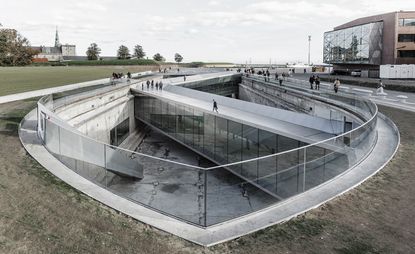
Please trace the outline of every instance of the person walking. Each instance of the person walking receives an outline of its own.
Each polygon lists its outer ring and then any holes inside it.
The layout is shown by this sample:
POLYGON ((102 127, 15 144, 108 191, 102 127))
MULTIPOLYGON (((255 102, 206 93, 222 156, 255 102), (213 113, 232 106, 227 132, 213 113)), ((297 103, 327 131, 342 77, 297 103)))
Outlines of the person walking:
POLYGON ((337 93, 340 86, 340 81, 337 77, 334 83, 334 89, 335 93, 337 93))
POLYGON ((282 86, 283 80, 284 80, 283 75, 280 75, 278 78, 280 86, 282 86))
POLYGON ((279 76, 277 72, 275 74, 275 80, 278 80, 279 76))
POLYGON ((218 108, 217 103, 213 98, 213 111, 216 111, 218 114, 218 108))
POLYGON ((381 95, 385 94, 383 90, 384 88, 384 86, 382 81, 380 78, 379 82, 376 92, 376 93, 381 95))
POLYGON ((318 75, 315 79, 315 88, 316 90, 320 90, 320 78, 318 75))
POLYGON ((314 76, 310 76, 309 81, 310 85, 310 89, 313 90, 313 85, 315 80, 315 76, 313 75, 314 76))
POLYGON ((162 90, 163 86, 162 80, 161 82, 160 80, 159 86, 160 90, 162 90))
POLYGON ((144 90, 144 83, 141 84, 142 90, 144 90))
POLYGON ((153 91, 154 85, 154 80, 152 80, 151 83, 151 88, 153 91))
POLYGON ((150 82, 148 79, 146 83, 147 87, 147 90, 149 90, 150 82))
POLYGON ((157 91, 159 87, 159 83, 157 81, 155 85, 156 89, 157 91))

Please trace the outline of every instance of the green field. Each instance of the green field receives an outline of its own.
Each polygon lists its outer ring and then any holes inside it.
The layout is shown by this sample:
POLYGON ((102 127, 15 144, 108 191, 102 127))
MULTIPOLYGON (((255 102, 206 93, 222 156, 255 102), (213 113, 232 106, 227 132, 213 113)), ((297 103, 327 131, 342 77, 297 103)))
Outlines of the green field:
POLYGON ((129 70, 131 73, 149 70, 158 70, 158 66, 72 66, 68 67, 0 67, 0 96, 29 91, 53 87, 71 84, 86 81, 110 77, 113 72, 120 72, 127 73, 129 70))

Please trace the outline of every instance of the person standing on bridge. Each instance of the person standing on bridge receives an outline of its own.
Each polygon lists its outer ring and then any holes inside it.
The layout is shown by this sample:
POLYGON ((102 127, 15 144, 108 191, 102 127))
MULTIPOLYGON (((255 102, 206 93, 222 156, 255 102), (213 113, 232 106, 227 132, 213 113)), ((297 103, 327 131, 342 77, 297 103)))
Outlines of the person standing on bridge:
MULTIPOLYGON (((284 79, 283 75, 280 75, 278 78, 280 86, 282 86, 283 80, 284 79)), ((278 75, 277 74, 277 76, 278 76, 278 75)))
POLYGON ((151 80, 151 88, 153 91, 154 85, 154 80, 151 80))
POLYGON ((213 111, 216 111, 218 114, 218 108, 217 103, 213 98, 213 111))
POLYGON ((162 80, 161 82, 160 80, 159 86, 160 90, 162 90, 163 86, 162 80))
POLYGON ((310 76, 309 81, 310 85, 310 89, 313 90, 313 85, 315 80, 315 76, 313 75, 314 76, 310 76))
POLYGON ((315 88, 316 90, 320 90, 320 78, 318 75, 315 79, 315 88))
POLYGON ((379 82, 376 92, 378 94, 384 94, 384 90, 383 92, 384 86, 381 79, 380 78, 379 82))
POLYGON ((334 89, 335 93, 337 93, 340 86, 340 81, 337 77, 334 83, 334 89))
POLYGON ((148 79, 146 83, 147 87, 147 90, 149 90, 150 82, 148 79))

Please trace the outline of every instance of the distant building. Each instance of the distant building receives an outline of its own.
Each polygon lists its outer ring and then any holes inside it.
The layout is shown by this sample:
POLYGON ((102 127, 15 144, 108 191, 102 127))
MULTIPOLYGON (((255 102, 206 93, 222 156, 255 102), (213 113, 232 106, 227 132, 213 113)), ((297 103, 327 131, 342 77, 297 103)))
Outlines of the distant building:
POLYGON ((55 41, 55 45, 52 47, 41 46, 33 47, 31 48, 39 52, 34 58, 34 62, 38 62, 59 61, 63 61, 65 56, 66 57, 75 57, 76 55, 76 46, 74 45, 65 44, 65 45, 60 44, 58 31, 56 28, 55 41))
POLYGON ((334 72, 342 72, 349 73, 352 71, 361 71, 363 76, 378 77, 380 65, 391 64, 415 64, 415 11, 400 11, 361 18, 336 27, 331 31, 324 33, 324 63, 333 64, 334 72))

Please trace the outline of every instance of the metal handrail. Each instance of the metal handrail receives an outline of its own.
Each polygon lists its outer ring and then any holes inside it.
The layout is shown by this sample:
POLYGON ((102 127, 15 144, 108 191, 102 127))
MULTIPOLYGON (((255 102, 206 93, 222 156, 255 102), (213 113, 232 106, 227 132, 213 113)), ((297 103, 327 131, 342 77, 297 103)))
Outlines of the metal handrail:
MULTIPOLYGON (((195 169, 208 171, 220 168, 232 166, 242 164, 274 157, 301 150, 324 143, 340 138, 345 137, 351 133, 359 131, 364 128, 371 123, 376 118, 378 113, 378 109, 377 105, 369 100, 362 100, 363 101, 369 101, 375 108, 375 112, 371 118, 363 124, 356 128, 347 132, 340 134, 342 135, 332 137, 328 139, 319 141, 315 143, 304 146, 281 152, 250 159, 216 166, 206 168, 187 164, 169 160, 129 150, 108 144, 94 139, 85 135, 74 132, 74 130, 60 124, 57 122, 50 119, 49 120, 57 125, 61 128, 65 129, 74 133, 75 134, 87 139, 91 140, 99 144, 102 144, 111 148, 116 149, 141 156, 158 160, 195 169)), ((49 116, 57 119, 61 119, 55 114, 51 116, 49 116)), ((37 102, 41 103, 46 95, 37 102)))

